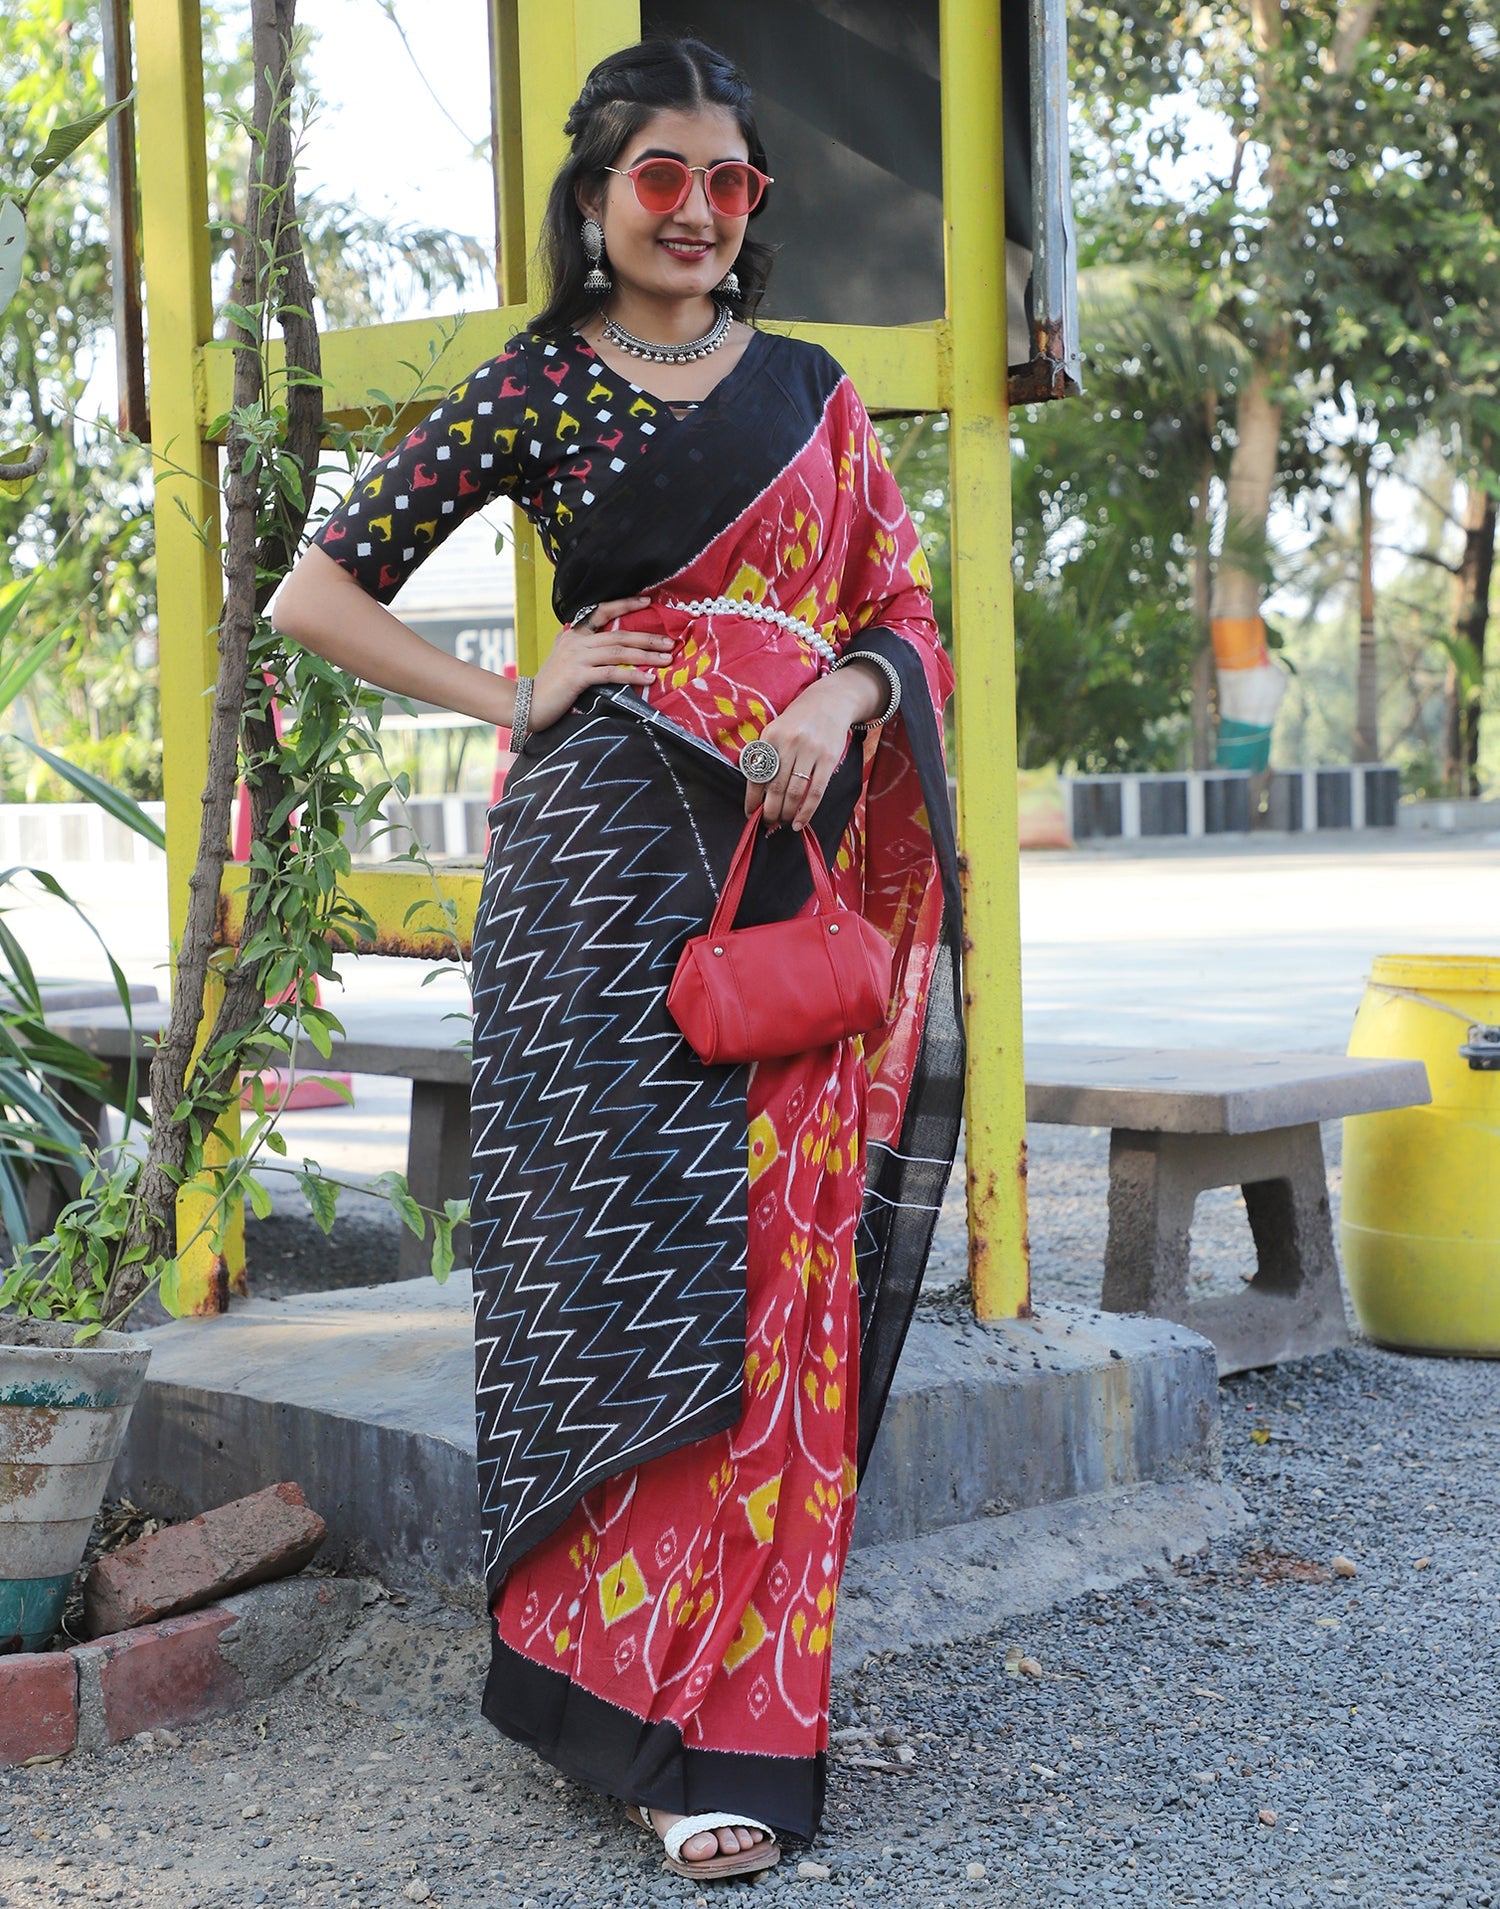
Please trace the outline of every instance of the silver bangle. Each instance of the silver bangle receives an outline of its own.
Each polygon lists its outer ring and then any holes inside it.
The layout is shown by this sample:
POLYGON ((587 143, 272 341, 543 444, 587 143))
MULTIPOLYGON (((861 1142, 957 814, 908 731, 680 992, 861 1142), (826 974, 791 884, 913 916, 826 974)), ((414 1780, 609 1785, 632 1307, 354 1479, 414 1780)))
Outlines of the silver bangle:
POLYGON ((511 753, 519 753, 529 733, 534 678, 528 676, 517 676, 515 702, 510 728, 511 753))
POLYGON ((885 678, 889 688, 889 701, 881 714, 866 721, 852 724, 851 730, 861 732, 884 725, 898 712, 901 702, 901 682, 895 666, 883 657, 871 652, 862 651, 843 654, 833 666, 834 670, 856 663, 868 664, 879 670, 885 678))

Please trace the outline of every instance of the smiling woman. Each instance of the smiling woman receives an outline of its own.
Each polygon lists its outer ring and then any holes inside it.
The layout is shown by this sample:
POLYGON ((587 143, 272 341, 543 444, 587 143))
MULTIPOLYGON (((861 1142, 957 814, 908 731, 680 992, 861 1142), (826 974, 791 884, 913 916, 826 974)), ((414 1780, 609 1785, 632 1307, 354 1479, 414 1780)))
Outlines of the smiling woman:
MULTIPOLYGON (((814 1834, 823 1805, 833 1615, 863 1469, 905 1334, 956 1144, 963 1062, 957 955, 959 904, 939 718, 950 684, 920 545, 858 394, 824 350, 752 328, 770 257, 748 234, 772 183, 742 75, 694 40, 625 48, 593 71, 567 123, 573 148, 551 192, 543 251, 551 295, 529 328, 462 382, 332 515, 276 602, 283 629, 384 687, 511 726, 519 756, 497 808, 474 940, 473 1221, 480 1502, 494 1634, 485 1716, 570 1775, 622 1799, 690 1876, 742 1875, 778 1860, 777 1833, 814 1834), (805 829, 827 858, 839 907, 859 910, 889 946, 895 977, 882 1024, 870 1032, 741 1064, 702 1064, 672 1018, 666 995, 685 942, 705 928, 747 822, 761 819, 738 926, 816 914, 805 829), (426 645, 381 607, 459 521, 499 495, 519 503, 553 558, 559 633, 537 678, 514 685, 426 645)), ((795 1025, 801 1003, 792 974, 764 974, 770 1020, 795 1025)))

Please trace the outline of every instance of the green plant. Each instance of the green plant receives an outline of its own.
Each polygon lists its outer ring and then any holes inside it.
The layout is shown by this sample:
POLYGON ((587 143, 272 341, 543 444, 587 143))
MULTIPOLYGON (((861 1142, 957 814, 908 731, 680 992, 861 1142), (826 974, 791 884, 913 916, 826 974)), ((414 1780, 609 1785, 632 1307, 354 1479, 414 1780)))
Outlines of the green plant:
MULTIPOLYGON (((7 197, 0 201, 0 311, 10 303, 22 281, 27 242, 26 213, 39 186, 62 166, 93 132, 100 128, 129 102, 125 98, 80 119, 56 123, 39 151, 28 161, 33 182, 20 198, 7 197)), ((46 462, 46 443, 39 437, 18 456, 7 454, 0 460, 0 482, 19 485, 33 479, 46 462)))
MULTIPOLYGON (((277 636, 264 610, 302 544, 324 432, 317 334, 295 203, 292 0, 254 0, 255 109, 244 127, 251 146, 251 178, 234 296, 225 306, 235 364, 234 402, 219 424, 227 445, 225 592, 201 834, 168 1023, 150 1067, 151 1122, 144 1156, 89 1154, 78 1191, 49 1235, 17 1252, 0 1285, 0 1308, 74 1321, 82 1339, 119 1320, 154 1286, 169 1310, 177 1309, 181 1255, 204 1237, 221 1254, 230 1212, 239 1200, 269 1211, 264 1172, 294 1173, 320 1226, 332 1227, 340 1184, 311 1163, 288 1164, 278 1116, 252 1073, 250 1119, 232 1159, 216 1163, 212 1135, 238 1101, 242 1070, 293 1059, 299 1037, 327 1056, 340 1023, 317 999, 317 983, 333 979, 335 953, 372 938, 375 924, 346 891, 351 862, 344 827, 370 822, 389 793, 407 793, 401 779, 363 773, 372 759, 383 768, 377 729, 382 700, 339 669, 277 636), (242 776, 249 789, 253 824, 243 928, 234 948, 219 946, 219 903, 233 790, 242 776), (177 1236, 177 1193, 190 1182, 212 1192, 193 1239, 177 1236), (273 324, 282 332, 284 363, 273 370, 269 346, 273 324), (206 1006, 208 1038, 196 1044, 206 1006)), ((407 1226, 432 1242, 432 1271, 443 1279, 452 1264, 452 1234, 467 1208, 450 1200, 440 1214, 419 1208, 399 1174, 375 1182, 407 1226)), ((350 460, 378 441, 398 403, 377 395, 377 412, 363 431, 329 433, 337 455, 350 460)), ((409 403, 426 389, 431 365, 414 368, 409 403)), ((434 888, 434 909, 451 934, 454 912, 434 888)))

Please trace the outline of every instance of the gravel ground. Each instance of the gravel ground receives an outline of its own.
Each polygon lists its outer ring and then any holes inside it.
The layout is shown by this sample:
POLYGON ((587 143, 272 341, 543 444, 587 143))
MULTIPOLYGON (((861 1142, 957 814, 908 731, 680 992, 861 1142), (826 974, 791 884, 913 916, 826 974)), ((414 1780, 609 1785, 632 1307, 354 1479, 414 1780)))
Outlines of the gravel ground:
MULTIPOLYGON (((487 1909, 706 1903, 748 1890, 825 1909, 994 1903, 1025 1909, 1081 1900, 1157 1905, 1500 1905, 1500 1759, 1492 1718, 1496 1655, 1494 1528, 1500 1485, 1500 1364, 1405 1357, 1364 1346, 1224 1383, 1225 1475, 1243 1493, 1256 1524, 1180 1565, 1111 1593, 1084 1596, 957 1648, 887 1654, 835 1686, 829 1810, 816 1848, 793 1848, 765 1880, 717 1889, 670 1876, 618 1811, 496 1737, 475 1715, 487 1639, 473 1617, 432 1604, 383 1600, 340 1656, 271 1703, 233 1718, 57 1764, 0 1774, 0 1903, 48 1904, 72 1899, 224 1909, 250 1904, 482 1904, 487 1909), (1041 1674, 1016 1674, 1023 1654, 1041 1674)), ((1031 1190, 1041 1292, 1088 1299, 1087 1280, 1058 1268, 1097 1265, 1102 1242, 1102 1140, 1040 1129, 1031 1190)), ((1205 1262, 1217 1280, 1242 1272, 1232 1198, 1204 1216, 1205 1262)), ((939 1265, 962 1261, 947 1220, 939 1265)))

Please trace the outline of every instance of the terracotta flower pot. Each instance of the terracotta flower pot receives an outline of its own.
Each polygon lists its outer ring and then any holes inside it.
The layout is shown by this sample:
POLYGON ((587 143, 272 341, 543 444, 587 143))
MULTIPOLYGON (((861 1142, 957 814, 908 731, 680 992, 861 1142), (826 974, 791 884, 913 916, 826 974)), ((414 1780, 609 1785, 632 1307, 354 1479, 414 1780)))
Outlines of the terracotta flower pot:
POLYGON ((0 1652, 38 1649, 56 1629, 150 1359, 150 1347, 134 1336, 105 1331, 83 1347, 74 1346, 75 1326, 0 1317, 0 1652))

